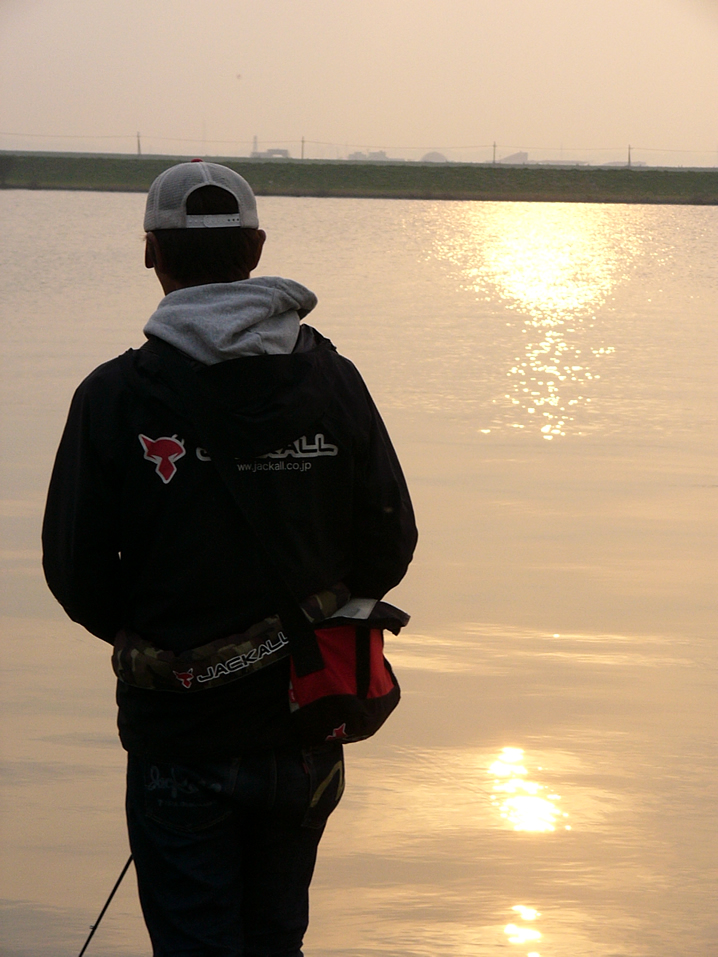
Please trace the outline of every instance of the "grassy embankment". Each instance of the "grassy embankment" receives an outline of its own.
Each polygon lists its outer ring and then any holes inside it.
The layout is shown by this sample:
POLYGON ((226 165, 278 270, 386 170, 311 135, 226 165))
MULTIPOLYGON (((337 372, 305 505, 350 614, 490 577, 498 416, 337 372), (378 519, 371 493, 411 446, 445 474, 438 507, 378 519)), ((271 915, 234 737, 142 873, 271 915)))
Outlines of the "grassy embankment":
MULTIPOLYGON (((718 205, 718 170, 629 168, 512 166, 464 164, 366 163, 309 160, 271 161, 220 158, 216 160, 237 170, 249 180, 258 195, 379 198, 683 204, 718 205)), ((0 188, 14 188, 146 192, 153 178, 167 166, 187 158, 23 153, 0 152, 0 188)))

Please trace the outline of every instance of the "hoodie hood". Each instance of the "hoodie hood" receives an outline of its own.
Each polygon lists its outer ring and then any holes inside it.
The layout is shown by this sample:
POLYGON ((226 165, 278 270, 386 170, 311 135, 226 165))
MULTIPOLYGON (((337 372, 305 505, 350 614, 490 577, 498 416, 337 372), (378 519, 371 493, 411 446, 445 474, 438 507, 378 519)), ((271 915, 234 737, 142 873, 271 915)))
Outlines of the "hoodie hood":
MULTIPOLYGON (((338 356, 332 343, 310 326, 302 325, 296 349, 292 353, 243 356, 210 365, 193 364, 198 377, 203 381, 215 406, 214 413, 204 418, 201 430, 207 443, 222 446, 243 461, 284 448, 303 435, 311 440, 315 434, 311 430, 326 410, 330 397, 336 393, 338 369, 351 364, 338 356)), ((188 417, 186 391, 170 376, 158 337, 150 336, 148 342, 136 353, 136 371, 140 377, 153 379, 153 391, 170 408, 178 409, 188 417)))
POLYGON ((203 364, 212 365, 232 359, 250 356, 290 354, 294 348, 299 334, 300 322, 318 303, 315 294, 299 283, 278 277, 258 277, 231 283, 217 283, 188 287, 170 293, 162 300, 144 328, 145 335, 161 339, 203 364))

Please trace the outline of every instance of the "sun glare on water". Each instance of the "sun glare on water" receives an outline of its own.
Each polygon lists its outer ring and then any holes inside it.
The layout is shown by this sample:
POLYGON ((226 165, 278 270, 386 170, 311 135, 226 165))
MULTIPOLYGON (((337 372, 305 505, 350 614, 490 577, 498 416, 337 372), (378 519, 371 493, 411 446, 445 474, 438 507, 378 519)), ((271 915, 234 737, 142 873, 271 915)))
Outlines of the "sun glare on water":
MULTIPOLYGON (((532 927, 519 926, 515 923, 510 923, 505 926, 504 931, 509 943, 521 945, 528 943, 534 943, 542 939, 541 932, 532 927)), ((516 905, 511 908, 518 916, 518 918, 525 922, 532 922, 541 916, 538 910, 524 905, 516 905)), ((539 952, 533 951, 526 955, 529 957, 540 957, 539 952)))
POLYGON ((478 300, 501 302, 515 317, 504 326, 512 332, 506 339, 504 390, 494 398, 495 418, 479 432, 508 428, 539 433, 547 442, 571 434, 584 435, 596 413, 593 403, 600 400, 602 375, 612 369, 616 346, 604 338, 602 312, 619 286, 627 280, 641 251, 634 224, 625 221, 617 225, 611 213, 599 205, 558 203, 469 204, 456 216, 456 228, 439 246, 439 255, 460 267, 466 287, 474 290, 478 300))
MULTIPOLYGON (((527 768, 523 765, 524 751, 518 748, 506 747, 489 767, 488 772, 493 778, 492 796, 491 801, 498 808, 501 818, 513 827, 514 831, 546 832, 555 831, 559 823, 569 815, 559 809, 560 796, 553 793, 546 794, 547 788, 536 781, 529 780, 527 768)), ((564 825, 565 830, 570 830, 570 826, 564 825)))

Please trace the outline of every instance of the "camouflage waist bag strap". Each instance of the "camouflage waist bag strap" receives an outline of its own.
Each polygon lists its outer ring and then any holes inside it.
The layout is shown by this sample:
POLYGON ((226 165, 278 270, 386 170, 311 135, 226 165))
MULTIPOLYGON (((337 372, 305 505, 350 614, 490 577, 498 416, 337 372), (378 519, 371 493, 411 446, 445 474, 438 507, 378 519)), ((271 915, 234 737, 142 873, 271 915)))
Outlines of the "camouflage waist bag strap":
MULTIPOLYGON (((228 636, 179 654, 159 648, 135 633, 125 630, 120 631, 115 640, 112 658, 113 670, 119 679, 129 685, 148 690, 162 690, 183 693, 206 690, 229 683, 287 657, 289 653, 289 639, 285 633, 279 616, 275 615, 262 620, 240 634, 228 636)), ((334 614, 349 598, 349 591, 341 583, 308 598, 301 605, 309 622, 317 622, 334 614)))

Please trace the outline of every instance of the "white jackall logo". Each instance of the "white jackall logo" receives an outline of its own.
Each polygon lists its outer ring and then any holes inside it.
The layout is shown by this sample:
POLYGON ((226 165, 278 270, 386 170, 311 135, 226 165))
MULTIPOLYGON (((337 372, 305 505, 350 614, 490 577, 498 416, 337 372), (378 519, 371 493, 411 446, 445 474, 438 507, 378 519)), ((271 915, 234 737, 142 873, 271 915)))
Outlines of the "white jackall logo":
POLYGON ((283 632, 279 631, 274 639, 270 638, 255 648, 229 659, 225 662, 220 662, 214 665, 210 665, 206 673, 194 676, 198 682, 206 682, 221 676, 243 670, 253 664, 260 661, 265 657, 284 648, 289 642, 283 632))
POLYGON ((269 458, 273 459, 300 458, 312 458, 322 456, 337 456, 339 447, 326 442, 323 433, 316 433, 313 443, 309 441, 306 435, 294 440, 287 448, 268 453, 258 457, 264 459, 269 458))
MULTIPOLYGON (((312 444, 305 435, 292 442, 287 448, 264 454, 258 457, 254 462, 246 463, 237 463, 238 471, 248 471, 287 470, 306 471, 311 468, 311 463, 296 464, 284 462, 287 458, 298 459, 306 459, 326 456, 335 457, 338 453, 338 447, 325 441, 324 433, 317 433, 312 444), (281 460, 281 464, 276 465, 266 464, 262 465, 260 460, 281 460)), ((211 457, 205 448, 196 447, 196 456, 201 462, 211 462, 211 457)))

